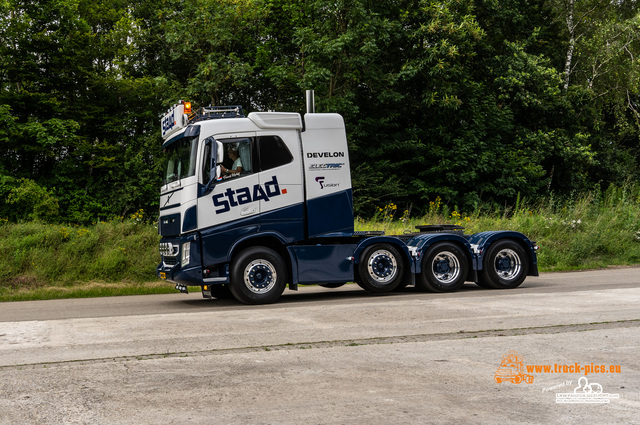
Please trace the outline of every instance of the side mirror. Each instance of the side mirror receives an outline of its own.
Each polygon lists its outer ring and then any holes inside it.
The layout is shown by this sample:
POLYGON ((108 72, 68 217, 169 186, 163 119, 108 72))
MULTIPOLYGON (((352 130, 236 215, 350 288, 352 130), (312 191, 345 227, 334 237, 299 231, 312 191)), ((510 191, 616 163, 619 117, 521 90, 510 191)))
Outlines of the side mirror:
POLYGON ((223 145, 220 141, 214 140, 214 142, 216 146, 217 155, 216 156, 217 162, 212 163, 219 166, 222 162, 224 157, 224 152, 223 145))
POLYGON ((221 169, 220 165, 224 156, 223 145, 212 137, 205 140, 205 157, 204 159, 205 163, 203 169, 207 169, 207 173, 210 177, 209 180, 205 185, 202 192, 202 197, 212 191, 221 176, 221 169))
POLYGON ((206 162, 203 167, 203 169, 207 170, 207 175, 210 176, 209 180, 205 185, 202 191, 201 197, 211 192, 222 175, 222 170, 220 169, 220 165, 224 156, 224 148, 221 143, 216 140, 212 137, 210 137, 204 141, 205 145, 204 151, 205 155, 204 161, 206 162))

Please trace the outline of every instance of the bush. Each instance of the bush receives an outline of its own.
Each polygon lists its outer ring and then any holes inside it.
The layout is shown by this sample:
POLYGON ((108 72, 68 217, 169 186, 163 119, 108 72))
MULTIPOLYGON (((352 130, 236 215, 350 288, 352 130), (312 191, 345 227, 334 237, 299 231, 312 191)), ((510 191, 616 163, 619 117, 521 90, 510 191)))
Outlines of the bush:
POLYGON ((59 214, 59 210, 58 199, 53 196, 49 191, 32 180, 28 179, 23 179, 17 180, 3 176, 3 186, 6 190, 7 186, 13 186, 8 190, 7 203, 12 206, 9 213, 11 218, 18 220, 40 220, 46 222, 51 222, 55 221, 59 214))

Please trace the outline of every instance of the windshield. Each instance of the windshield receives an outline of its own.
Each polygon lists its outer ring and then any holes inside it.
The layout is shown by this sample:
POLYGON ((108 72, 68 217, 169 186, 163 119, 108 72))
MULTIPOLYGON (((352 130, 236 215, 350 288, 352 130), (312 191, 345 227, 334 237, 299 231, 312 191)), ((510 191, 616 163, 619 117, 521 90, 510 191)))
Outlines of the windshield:
POLYGON ((180 139, 171 145, 165 150, 168 155, 168 159, 164 183, 167 184, 183 178, 195 175, 197 144, 197 136, 180 139))

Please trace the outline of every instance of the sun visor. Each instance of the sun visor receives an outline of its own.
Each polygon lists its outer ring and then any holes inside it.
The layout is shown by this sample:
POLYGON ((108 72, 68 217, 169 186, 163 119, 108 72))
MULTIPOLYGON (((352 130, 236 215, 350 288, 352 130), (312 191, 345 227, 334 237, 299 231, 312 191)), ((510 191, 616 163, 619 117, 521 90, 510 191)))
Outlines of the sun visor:
POLYGON ((162 145, 162 149, 165 149, 178 140, 187 137, 192 137, 200 135, 200 125, 189 125, 183 133, 179 134, 168 140, 162 145))

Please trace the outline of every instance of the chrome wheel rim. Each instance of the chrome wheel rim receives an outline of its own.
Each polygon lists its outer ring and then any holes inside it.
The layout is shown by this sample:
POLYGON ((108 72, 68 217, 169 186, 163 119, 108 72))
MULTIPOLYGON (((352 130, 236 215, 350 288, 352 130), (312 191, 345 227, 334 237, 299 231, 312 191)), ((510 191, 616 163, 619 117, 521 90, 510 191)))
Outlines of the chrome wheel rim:
POLYGON ((501 279, 509 281, 515 279, 520 274, 522 267, 521 259, 515 251, 511 249, 502 249, 497 254, 494 261, 494 269, 496 273, 501 279))
POLYGON ((432 261, 432 270, 435 277, 440 284, 449 284, 457 280, 461 272, 460 262, 456 255, 448 251, 444 251, 437 254, 432 261))
POLYGON ((372 253, 367 264, 369 275, 376 282, 382 284, 386 284, 394 280, 397 274, 398 267, 395 256, 387 250, 379 249, 372 253))
POLYGON ((263 259, 258 259, 251 262, 245 267, 244 274, 244 282, 247 288, 252 292, 258 294, 268 293, 275 285, 277 280, 277 273, 275 268, 271 262, 263 259))

